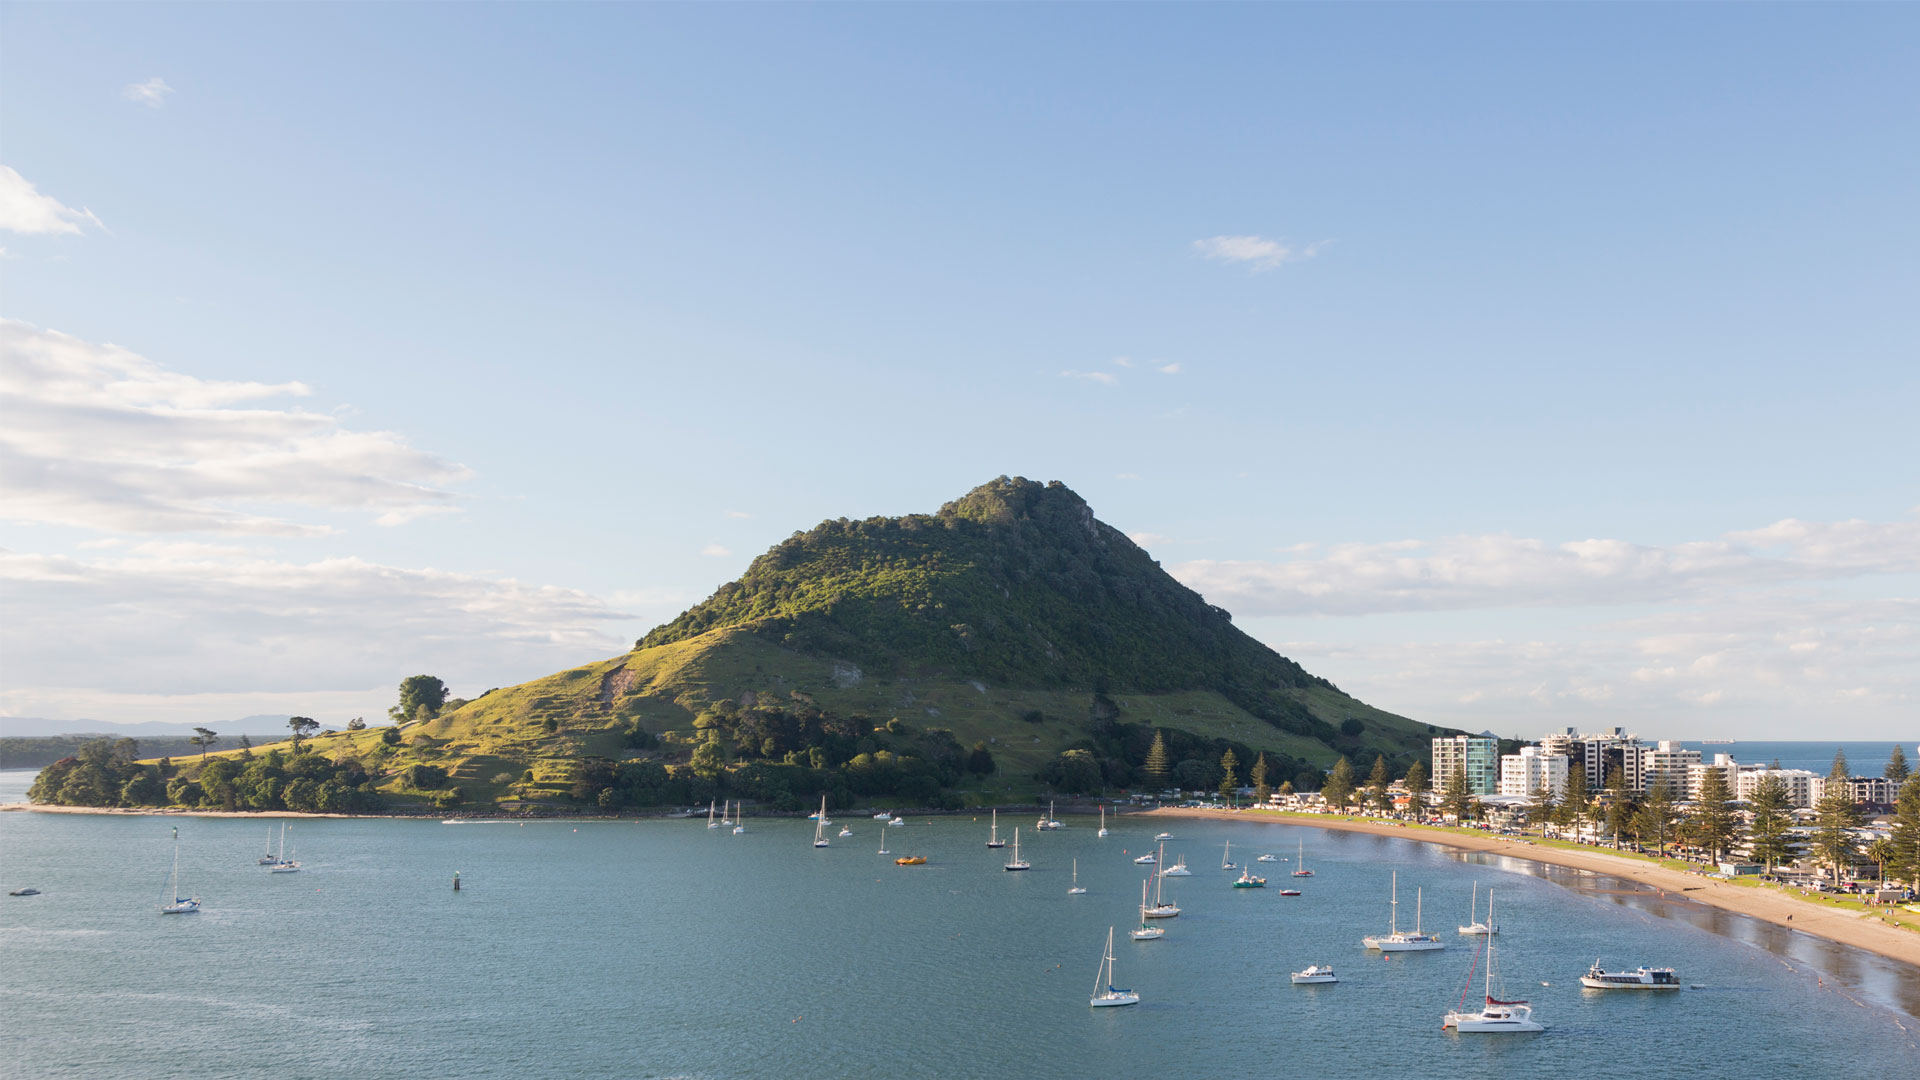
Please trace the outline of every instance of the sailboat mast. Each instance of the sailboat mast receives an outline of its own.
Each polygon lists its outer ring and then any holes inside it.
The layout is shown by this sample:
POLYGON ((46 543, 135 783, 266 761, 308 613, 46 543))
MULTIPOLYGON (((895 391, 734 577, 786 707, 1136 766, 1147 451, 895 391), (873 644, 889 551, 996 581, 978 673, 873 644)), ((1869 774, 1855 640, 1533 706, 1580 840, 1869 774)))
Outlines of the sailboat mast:
MULTIPOLYGON (((1488 934, 1487 939, 1488 946, 1487 951, 1485 977, 1483 987, 1483 996, 1489 1004, 1492 1000, 1491 995, 1491 978, 1494 959, 1494 935, 1488 934)), ((1490 888, 1489 917, 1489 925, 1491 925, 1492 915, 1492 893, 1490 888)))
POLYGON ((172 827, 173 842, 174 848, 173 859, 172 882, 170 887, 171 893, 169 903, 177 901, 178 895, 178 827, 172 827))
POLYGON ((1397 934, 1397 871, 1393 871, 1390 898, 1390 936, 1397 934))

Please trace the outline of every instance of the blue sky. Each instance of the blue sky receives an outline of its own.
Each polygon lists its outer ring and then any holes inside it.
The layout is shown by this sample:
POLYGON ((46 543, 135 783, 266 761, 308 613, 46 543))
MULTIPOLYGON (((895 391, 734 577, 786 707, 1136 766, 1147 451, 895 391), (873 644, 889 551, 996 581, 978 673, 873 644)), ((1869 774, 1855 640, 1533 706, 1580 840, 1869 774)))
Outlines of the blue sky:
POLYGON ((466 694, 611 653, 819 518, 928 510, 1001 472, 1064 481, 1252 632, 1370 702, 1426 720, 1511 732, 1623 724, 1651 737, 1906 737, 1920 683, 1920 497, 1916 482, 1920 11, 1882 6, 1199 6, 11 5, 0 11, 0 302, 10 434, 0 434, 7 626, 0 629, 0 714, 119 720, 378 713, 403 675, 433 670, 466 694))

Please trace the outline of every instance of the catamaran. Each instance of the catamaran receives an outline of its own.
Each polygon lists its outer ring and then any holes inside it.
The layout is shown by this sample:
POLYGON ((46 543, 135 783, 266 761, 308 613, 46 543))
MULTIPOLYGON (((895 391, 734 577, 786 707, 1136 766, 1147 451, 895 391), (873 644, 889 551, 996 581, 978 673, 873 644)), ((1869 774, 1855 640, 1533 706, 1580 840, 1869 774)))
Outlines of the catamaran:
POLYGON ((820 813, 816 816, 816 833, 813 843, 814 848, 825 848, 829 846, 829 842, 824 833, 825 828, 828 823, 825 805, 825 798, 823 794, 820 813))
POLYGON ((1122 1006, 1139 1003, 1140 997, 1137 992, 1118 988, 1113 985, 1113 967, 1115 959, 1113 949, 1114 928, 1110 927, 1109 934, 1100 969, 1096 977, 1093 994, 1090 998, 1090 1007, 1122 1006))
POLYGON ((1176 905, 1165 901, 1163 891, 1164 875, 1155 875, 1155 885, 1154 904, 1143 912, 1143 918, 1169 918, 1178 916, 1181 909, 1176 905))
POLYGON ((1135 940, 1155 940, 1161 938, 1165 935, 1165 928, 1150 924, 1147 920, 1147 895, 1149 882, 1143 879, 1141 908, 1141 922, 1139 927, 1130 931, 1130 937, 1135 940))
POLYGON ((1420 891, 1416 895, 1416 929, 1412 934, 1397 931, 1397 871, 1393 871, 1390 905, 1390 931, 1388 935, 1364 937, 1362 942, 1367 948, 1383 952, 1436 950, 1445 948, 1445 943, 1436 936, 1423 934, 1420 929, 1420 891))
POLYGON ((177 827, 173 827, 173 866, 171 882, 166 897, 170 898, 170 902, 163 902, 159 909, 162 914, 175 914, 196 913, 201 909, 198 897, 184 898, 179 895, 178 881, 179 877, 179 847, 177 827))
POLYGON ((1133 860, 1136 864, 1151 865, 1156 865, 1158 861, 1156 856, 1152 851, 1142 856, 1137 857, 1133 860))
POLYGON ((1050 800, 1048 813, 1040 818, 1037 824, 1037 829, 1044 831, 1061 829, 1063 824, 1054 818, 1054 803, 1050 800))
POLYGON ((1314 872, 1304 866, 1304 841, 1302 837, 1299 844, 1299 849, 1296 861, 1296 868, 1291 874, 1295 877, 1309 877, 1314 876, 1314 872))
POLYGON ((1104 815, 1104 804, 1100 806, 1100 825, 1097 836, 1101 837, 1105 837, 1109 835, 1109 831, 1105 824, 1104 815))
POLYGON ((1016 826, 1013 843, 1013 852, 1012 859, 1003 867, 1007 871, 1025 871, 1031 868, 1030 864, 1019 857, 1019 832, 1016 826))
MULTIPOLYGON (((1486 934, 1486 951, 1482 1009, 1477 1012, 1458 1010, 1446 1013, 1443 1019, 1443 1030, 1449 1028, 1461 1032, 1496 1033, 1527 1033, 1545 1031, 1544 1025, 1532 1020, 1530 1004, 1523 1000, 1510 1001, 1497 999, 1491 994, 1494 969, 1495 937, 1486 934)), ((1489 923, 1492 922, 1492 892, 1490 888, 1489 905, 1489 923)), ((1466 992, 1463 987, 1462 1005, 1466 992)))
POLYGON ((277 858, 268 868, 270 873, 287 873, 298 872, 301 868, 301 864, 295 859, 289 858, 287 851, 287 824, 283 822, 280 841, 280 852, 277 858))
POLYGON ((1491 924, 1491 909, 1489 913, 1489 922, 1483 923, 1477 920, 1477 883, 1476 881, 1470 905, 1470 923, 1459 927, 1458 932, 1463 935, 1487 935, 1497 933, 1497 928, 1491 924))
POLYGON ((1083 887, 1077 886, 1077 858, 1073 860, 1072 873, 1072 883, 1068 892, 1069 895, 1077 895, 1084 894, 1088 891, 1083 887))
POLYGON ((997 837, 997 808, 991 812, 992 816, 990 822, 990 836, 986 846, 991 849, 1003 848, 1007 845, 997 837))

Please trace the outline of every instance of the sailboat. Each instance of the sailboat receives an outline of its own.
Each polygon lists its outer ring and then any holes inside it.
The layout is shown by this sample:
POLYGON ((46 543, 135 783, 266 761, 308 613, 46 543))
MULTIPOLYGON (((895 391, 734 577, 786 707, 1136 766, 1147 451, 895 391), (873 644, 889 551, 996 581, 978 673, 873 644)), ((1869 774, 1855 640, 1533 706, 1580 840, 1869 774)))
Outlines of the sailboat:
POLYGON ((883 821, 881 827, 881 832, 880 847, 877 853, 883 855, 887 855, 891 852, 886 848, 885 834, 887 823, 883 821))
POLYGON ((722 802, 720 826, 730 826, 734 823, 730 820, 729 813, 729 808, 732 801, 728 800, 722 802))
POLYGON ((1490 899, 1489 921, 1483 924, 1477 920, 1477 881, 1474 885, 1473 897, 1470 903, 1470 924, 1458 927, 1458 932, 1463 935, 1488 935, 1497 933, 1497 928, 1491 924, 1491 889, 1490 899))
POLYGON ((714 801, 710 799, 709 812, 709 819, 707 825, 708 830, 718 828, 720 823, 716 820, 714 815, 715 807, 714 801))
POLYGON ((268 828, 268 839, 265 854, 257 860, 257 865, 266 866, 277 862, 273 847, 273 831, 270 822, 268 828))
POLYGON ((1100 968, 1097 974, 1093 994, 1090 998, 1090 1007, 1124 1006, 1139 1003, 1140 997, 1137 992, 1117 988, 1113 984, 1113 967, 1115 959, 1113 948, 1114 929, 1110 926, 1109 935, 1100 968))
POLYGON ((990 836, 986 846, 991 849, 1003 848, 1007 845, 997 837, 997 808, 992 811, 990 826, 990 836))
POLYGON ((733 835, 738 835, 746 833, 746 827, 744 821, 743 804, 736 804, 735 815, 737 822, 732 830, 733 835))
POLYGON ((1222 870, 1229 870, 1236 869, 1237 865, 1230 860, 1230 840, 1223 849, 1223 857, 1221 867, 1222 870))
POLYGON ((1410 934, 1397 931, 1397 870, 1393 873, 1390 905, 1390 931, 1388 935, 1364 937, 1362 942, 1367 948, 1383 952, 1439 950, 1445 948, 1445 943, 1436 936, 1423 934, 1420 928, 1420 894, 1417 889, 1416 912, 1416 930, 1410 934))
POLYGON ((1164 875, 1155 875, 1155 893, 1154 904, 1143 911, 1143 918, 1169 918, 1178 916, 1181 912, 1178 906, 1164 900, 1163 889, 1164 875))
POLYGON ((1077 895, 1084 894, 1088 891, 1083 887, 1077 886, 1077 858, 1073 860, 1072 873, 1072 883, 1068 891, 1068 895, 1077 895))
POLYGON ((816 819, 816 833, 813 843, 814 848, 825 848, 829 846, 829 842, 824 833, 825 827, 828 823, 825 805, 825 798, 823 794, 820 812, 816 819))
POLYGON ((1291 874, 1295 877, 1309 877, 1314 876, 1314 872, 1304 866, 1304 842, 1303 837, 1300 841, 1298 854, 1296 860, 1296 868, 1291 874))
POLYGON ((1054 816, 1054 802, 1050 800, 1048 813, 1039 819, 1036 827, 1041 831, 1061 829, 1062 825, 1054 816))
POLYGON ((1104 804, 1100 806, 1100 825, 1097 836, 1101 837, 1105 837, 1109 835, 1109 831, 1105 824, 1104 804))
POLYGON ((1130 931, 1130 937, 1135 940, 1156 940, 1165 936, 1165 928, 1150 924, 1147 920, 1147 894, 1149 882, 1143 879, 1141 908, 1141 922, 1139 927, 1130 931))
MULTIPOLYGON (((1443 1019, 1443 1029, 1451 1028, 1459 1032, 1498 1033, 1528 1033, 1545 1031, 1545 1026, 1532 1019, 1530 1004, 1524 1000, 1510 1001, 1496 999, 1492 994, 1495 944, 1494 936, 1489 933, 1486 937, 1485 973, 1483 991, 1484 1005, 1478 1012, 1453 1011, 1446 1013, 1443 1019)), ((1493 924, 1493 901, 1490 888, 1488 923, 1493 924)), ((1462 1005, 1466 995, 1463 988, 1462 1005)))
POLYGON ((280 844, 280 854, 273 863, 269 865, 269 873, 287 873, 298 872, 301 868, 301 864, 295 859, 288 858, 286 840, 287 824, 283 822, 282 826, 280 844))
POLYGON ((1177 855, 1175 863, 1165 867, 1160 872, 1161 876, 1176 877, 1192 876, 1185 863, 1183 855, 1177 855))
POLYGON ((843 826, 838 835, 843 838, 852 836, 851 827, 843 826))
POLYGON ((1016 826, 1013 843, 1013 852, 1012 859, 1003 867, 1007 871, 1025 871, 1031 868, 1028 862, 1021 860, 1019 853, 1019 832, 1016 826))
POLYGON ((172 827, 174 848, 172 876, 170 885, 165 897, 169 899, 158 908, 162 914, 174 914, 197 913, 200 909, 199 898, 182 898, 179 894, 178 882, 179 878, 179 859, 178 828, 172 827))

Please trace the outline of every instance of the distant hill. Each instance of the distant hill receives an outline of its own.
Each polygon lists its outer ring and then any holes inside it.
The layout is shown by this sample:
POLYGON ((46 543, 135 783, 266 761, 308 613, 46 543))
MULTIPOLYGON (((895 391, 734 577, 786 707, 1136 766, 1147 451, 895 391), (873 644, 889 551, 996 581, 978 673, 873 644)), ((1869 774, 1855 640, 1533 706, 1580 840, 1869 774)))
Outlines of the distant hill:
POLYGON ((1424 752, 1435 729, 1363 704, 1234 627, 1231 616, 1179 582, 1064 485, 1001 477, 928 514, 824 522, 760 555, 742 577, 639 641, 631 652, 458 703, 434 720, 407 726, 396 744, 385 729, 325 736, 316 744, 330 755, 374 756, 392 769, 428 763, 469 799, 586 797, 613 785, 618 799, 733 792, 816 797, 815 790, 922 797, 960 788, 985 799, 1054 788, 1137 786, 1152 781, 1141 770, 1155 730, 1161 730, 1190 787, 1233 748, 1242 782, 1256 754, 1269 756, 1271 780, 1317 785, 1320 771, 1345 754, 1363 774, 1381 754, 1399 771, 1424 752), (614 779, 607 763, 645 757, 614 779))
MULTIPOLYGON (((126 723, 92 720, 55 720, 33 717, 0 717, 0 737, 26 737, 95 734, 118 738, 144 738, 164 736, 191 736, 196 724, 155 722, 126 723)), ((284 736, 289 715, 253 715, 225 721, 215 720, 202 721, 201 725, 217 731, 224 737, 230 733, 235 737, 244 732, 258 742, 265 733, 277 738, 284 736)))

